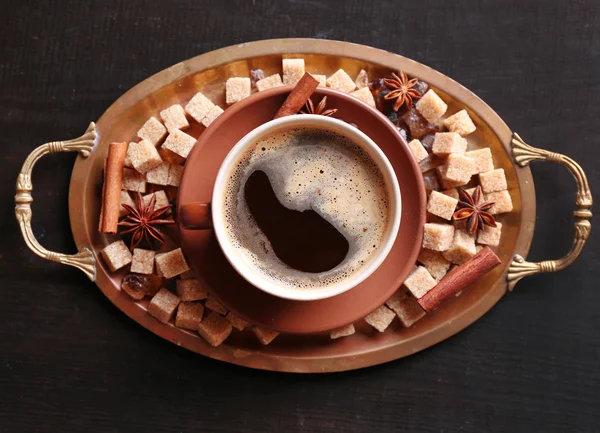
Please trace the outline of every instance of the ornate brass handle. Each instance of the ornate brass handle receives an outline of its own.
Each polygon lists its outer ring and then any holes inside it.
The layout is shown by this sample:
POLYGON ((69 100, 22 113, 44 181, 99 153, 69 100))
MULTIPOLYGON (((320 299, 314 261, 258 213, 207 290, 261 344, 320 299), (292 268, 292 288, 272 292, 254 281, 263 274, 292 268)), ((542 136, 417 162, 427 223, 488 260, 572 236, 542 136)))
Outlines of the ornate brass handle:
POLYGON ((91 251, 85 247, 76 254, 70 255, 50 251, 41 246, 35 237, 31 227, 32 211, 30 205, 33 201, 32 193, 32 175, 33 167, 40 158, 46 154, 64 152, 79 152, 84 158, 88 157, 93 147, 96 136, 95 125, 92 121, 86 131, 81 137, 72 140, 51 142, 41 145, 32 152, 25 161, 17 178, 15 201, 16 205, 15 210, 16 218, 20 226, 26 244, 33 252, 44 259, 73 266, 83 271, 91 281, 95 281, 95 260, 91 251))
POLYGON ((535 160, 555 162, 567 167, 573 175, 577 184, 576 204, 577 208, 574 212, 575 220, 575 238, 571 249, 563 258, 556 260, 548 260, 540 262, 527 262, 521 255, 515 255, 509 269, 507 277, 508 289, 512 290, 516 284, 521 278, 539 273, 560 271, 575 261, 580 254, 589 236, 591 229, 591 224, 589 220, 592 216, 591 208, 593 201, 586 175, 580 165, 570 158, 564 155, 532 147, 524 142, 518 134, 514 133, 511 143, 513 156, 516 163, 523 167, 535 160))

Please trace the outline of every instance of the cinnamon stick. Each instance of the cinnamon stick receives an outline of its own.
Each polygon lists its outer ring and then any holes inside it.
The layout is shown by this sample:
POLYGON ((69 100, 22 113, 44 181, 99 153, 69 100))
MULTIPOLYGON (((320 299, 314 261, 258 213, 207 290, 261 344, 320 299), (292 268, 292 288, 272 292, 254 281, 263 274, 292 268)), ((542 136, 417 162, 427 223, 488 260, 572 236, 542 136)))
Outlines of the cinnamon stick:
POLYGON ((437 285, 417 301, 425 311, 429 312, 435 309, 445 300, 455 295, 466 287, 466 286, 480 278, 494 268, 501 264, 501 259, 487 246, 478 253, 446 275, 437 285))
POLYGON ((274 119, 295 114, 297 114, 308 100, 319 84, 319 81, 312 77, 309 73, 305 73, 288 96, 281 107, 275 115, 274 119))
POLYGON ((99 225, 99 233, 112 234, 117 233, 117 228, 119 217, 123 171, 127 149, 127 143, 123 142, 121 143, 111 143, 109 146, 109 151, 104 163, 104 180, 102 192, 102 204, 99 225))

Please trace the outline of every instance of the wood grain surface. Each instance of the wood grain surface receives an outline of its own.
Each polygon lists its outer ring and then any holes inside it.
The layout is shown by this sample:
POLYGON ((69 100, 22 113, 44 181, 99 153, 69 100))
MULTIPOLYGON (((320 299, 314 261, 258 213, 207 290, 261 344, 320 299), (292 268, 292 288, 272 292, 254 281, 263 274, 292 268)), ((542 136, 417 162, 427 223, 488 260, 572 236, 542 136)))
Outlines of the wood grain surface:
MULTIPOLYGON (((0 162, 2 203, 0 213, 0 432, 398 432, 600 432, 600 249, 594 232, 580 260, 562 273, 526 279, 480 320, 453 338, 409 358, 356 372, 307 376, 254 371, 209 360, 179 348, 144 330, 116 309, 81 272, 36 258, 25 246, 14 218, 14 186, 19 167, 31 149, 45 141, 78 137, 118 96, 141 80, 181 60, 215 49, 251 40, 284 37, 316 37, 357 42, 400 53, 445 73, 480 95, 530 144, 570 155, 585 167, 593 192, 600 183, 598 119, 600 115, 600 6, 596 0, 402 1, 239 0, 197 1, 1 1, 0 6, 0 162)), ((538 217, 531 259, 562 257, 571 244, 575 185, 565 169, 546 164, 532 166, 537 188, 538 217)), ((34 231, 43 245, 61 252, 75 251, 68 224, 67 189, 74 155, 55 155, 41 160, 34 172, 34 231)))

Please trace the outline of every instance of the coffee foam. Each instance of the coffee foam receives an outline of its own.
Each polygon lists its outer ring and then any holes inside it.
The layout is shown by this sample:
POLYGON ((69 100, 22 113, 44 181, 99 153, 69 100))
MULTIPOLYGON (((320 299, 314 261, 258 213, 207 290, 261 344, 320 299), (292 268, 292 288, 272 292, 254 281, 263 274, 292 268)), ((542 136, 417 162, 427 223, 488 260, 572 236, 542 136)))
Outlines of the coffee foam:
POLYGON ((243 155, 230 175, 225 191, 224 212, 226 219, 226 230, 233 246, 255 266, 264 275, 278 282, 295 288, 316 289, 325 287, 349 277, 368 262, 382 242, 390 217, 389 203, 383 177, 379 169, 363 150, 346 137, 333 132, 309 128, 299 128, 274 133, 260 140, 243 155), (275 255, 268 239, 255 223, 244 197, 244 186, 250 175, 257 171, 265 172, 280 203, 290 209, 301 211, 312 209, 336 228, 349 242, 349 250, 343 262, 331 270, 319 273, 302 272, 288 266, 275 255))

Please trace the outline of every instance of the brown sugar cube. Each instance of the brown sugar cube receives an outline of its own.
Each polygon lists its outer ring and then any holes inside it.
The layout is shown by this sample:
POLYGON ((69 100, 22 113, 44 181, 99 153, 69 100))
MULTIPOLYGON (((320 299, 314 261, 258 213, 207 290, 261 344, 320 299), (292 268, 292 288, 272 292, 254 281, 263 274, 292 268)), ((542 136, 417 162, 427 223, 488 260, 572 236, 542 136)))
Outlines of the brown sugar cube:
POLYGON ((477 243, 490 246, 498 246, 500 242, 502 226, 502 224, 496 221, 496 227, 492 227, 485 225, 483 230, 478 231, 477 239, 477 243))
POLYGON ((484 148, 480 149, 466 152, 465 155, 475 161, 475 169, 474 174, 484 173, 490 171, 494 169, 492 154, 490 148, 484 148))
POLYGON ((395 312, 404 327, 410 327, 418 320, 425 316, 425 311, 420 306, 415 298, 406 294, 401 288, 386 302, 386 305, 395 312))
POLYGON ((459 133, 462 137, 470 134, 476 130, 476 127, 473 122, 466 110, 464 109, 460 111, 449 117, 444 120, 444 125, 449 131, 459 133))
POLYGON ((486 194, 505 190, 508 188, 505 174, 504 169, 500 168, 501 169, 497 169, 479 174, 479 178, 482 191, 486 194))
MULTIPOLYGON (((150 201, 152 196, 155 196, 155 204, 154 209, 157 210, 162 207, 171 206, 171 205, 165 191, 164 190, 160 190, 142 197, 144 202, 147 207, 150 201)), ((170 213, 170 208, 166 213, 170 213)))
POLYGON ((196 301, 201 300, 207 298, 208 294, 205 288, 201 285, 200 281, 194 278, 189 279, 181 279, 176 281, 176 294, 180 297, 182 301, 196 301))
POLYGON ((396 314, 404 327, 410 327, 416 322, 425 316, 426 313, 419 304, 416 298, 411 296, 407 296, 407 298, 401 302, 399 307, 395 310, 396 314))
POLYGON ((131 272, 145 274, 152 274, 154 269, 154 265, 155 251, 136 248, 133 251, 133 255, 131 265, 131 272))
POLYGON ((283 85, 281 78, 279 74, 275 74, 268 77, 266 77, 256 82, 256 87, 259 92, 278 87, 283 85))
MULTIPOLYGON (((162 272, 158 266, 155 266, 156 275, 161 278, 164 278, 164 274, 163 276, 162 272)), ((156 254, 155 259, 155 265, 156 263, 156 256, 160 255, 158 254, 156 254)))
MULTIPOLYGON (((163 147, 158 148, 159 153, 164 162, 168 162, 169 164, 173 164, 177 165, 182 166, 185 164, 186 160, 185 158, 163 147)), ((175 131, 177 130, 173 130, 171 131, 175 131)))
POLYGON ((326 87, 326 75, 316 74, 310 74, 313 78, 319 82, 318 87, 326 87))
POLYGON ((146 180, 148 183, 165 186, 168 185, 170 165, 168 162, 162 162, 154 168, 146 172, 146 180))
POLYGON ((458 191, 456 188, 453 188, 449 189, 441 191, 441 193, 451 197, 457 200, 459 199, 459 196, 458 191))
POLYGON ((133 166, 139 173, 143 174, 159 165, 162 161, 162 160, 155 146, 147 140, 144 139, 137 143, 133 142, 129 143, 127 151, 127 155, 133 166))
POLYGON ((168 184, 168 185, 173 186, 179 186, 181 177, 183 172, 183 166, 175 165, 176 164, 171 164, 169 169, 168 184))
POLYGON ((420 162, 429 156, 426 149, 423 146, 419 139, 412 139, 408 144, 409 147, 414 157, 417 162, 420 162))
POLYGON ((472 159, 460 154, 452 154, 448 156, 446 164, 447 168, 444 174, 444 178, 451 181, 468 183, 475 170, 475 161, 472 159))
POLYGON ((380 332, 384 332, 392 322, 395 316, 394 312, 388 308, 384 305, 382 305, 365 317, 364 319, 367 323, 380 332))
POLYGON ((355 334, 355 328, 353 324, 351 324, 332 330, 329 335, 331 339, 336 339, 349 336, 355 334))
POLYGON ((185 111, 195 120, 200 124, 204 118, 213 107, 215 105, 209 99, 200 92, 196 93, 185 107, 185 111))
POLYGON ((444 115, 447 109, 447 104, 430 88, 417 102, 415 106, 418 112, 430 123, 435 123, 440 117, 444 115))
POLYGON ((425 186, 426 191, 439 190, 440 188, 440 184, 439 180, 434 171, 431 171, 424 174, 423 173, 423 178, 425 186))
POLYGON ((175 295, 165 288, 161 288, 158 292, 151 300, 148 306, 148 313, 163 323, 167 323, 172 317, 180 302, 180 299, 175 295))
POLYGON ((345 93, 349 93, 356 89, 356 84, 352 79, 343 69, 339 69, 339 70, 329 77, 326 82, 328 87, 345 93))
POLYGON ((426 249, 422 249, 418 257, 417 261, 423 265, 436 280, 441 280, 446 274, 451 264, 446 258, 444 258, 441 252, 426 249))
POLYGON ((459 201, 449 196, 433 190, 430 194, 427 206, 427 211, 434 215, 438 216, 447 220, 451 220, 458 202, 459 201))
POLYGON ((167 130, 180 129, 180 130, 188 128, 190 126, 185 114, 183 107, 179 104, 175 104, 160 112, 160 116, 164 123, 167 130))
POLYGON ((350 94, 368 105, 374 108, 376 107, 376 104, 373 96, 371 92, 368 87, 364 87, 360 89, 352 92, 350 94))
POLYGON ((457 180, 448 179, 447 174, 448 169, 448 165, 443 165, 436 168, 437 173, 440 180, 441 187, 444 189, 450 189, 455 188, 459 186, 462 186, 469 182, 471 175, 469 175, 469 179, 465 180, 465 179, 459 181, 457 180))
POLYGON ((252 330, 262 345, 267 345, 271 343, 279 334, 278 332, 268 329, 256 326, 252 326, 252 330))
POLYGON ((155 261, 157 268, 161 273, 164 278, 168 279, 183 273, 189 270, 189 267, 180 248, 176 249, 165 253, 156 254, 155 261))
POLYGON ((197 332, 213 347, 216 347, 220 345, 228 338, 232 331, 232 324, 218 313, 212 312, 198 324, 197 332))
POLYGON ((137 172, 136 170, 128 168, 123 168, 122 188, 125 190, 144 193, 146 189, 146 185, 145 176, 137 172))
POLYGON ((357 89, 361 89, 367 87, 368 87, 368 83, 369 81, 367 72, 363 69, 361 69, 357 76, 355 80, 355 84, 357 89))
POLYGON ((154 117, 150 117, 145 123, 142 127, 137 133, 137 136, 143 140, 147 140, 149 142, 154 146, 156 146, 160 143, 167 133, 167 130, 163 124, 154 117))
POLYGON ((222 304, 213 298, 208 298, 205 302, 205 307, 209 309, 222 315, 227 315, 228 311, 222 304))
POLYGON ((437 280, 432 276, 426 268, 422 266, 418 266, 416 270, 411 273, 404 282, 404 286, 418 299, 425 295, 427 293, 437 284, 437 280))
POLYGON ((247 97, 251 95, 251 82, 250 78, 246 77, 231 77, 226 82, 226 103, 229 105, 236 103, 247 97))
POLYGON ((476 251, 474 235, 470 235, 467 231, 460 229, 456 229, 453 238, 452 244, 448 250, 442 252, 443 256, 452 263, 460 265, 476 254, 476 251))
POLYGON ((447 156, 453 153, 464 154, 467 148, 467 141, 457 133, 453 132, 439 132, 435 134, 432 149, 433 153, 440 156, 447 156))
POLYGON ((300 59, 282 59, 283 79, 283 85, 296 85, 305 73, 305 63, 304 59, 300 58, 300 59))
POLYGON ((233 327, 240 331, 244 330, 248 324, 249 323, 230 312, 228 312, 226 316, 226 319, 231 323, 233 327))
POLYGON ((106 263, 111 271, 115 271, 122 268, 132 262, 132 257, 131 253, 123 241, 119 240, 112 243, 104 248, 101 253, 106 263))
POLYGON ((201 123, 206 127, 210 126, 211 123, 220 115, 225 111, 220 107, 216 105, 214 105, 204 118, 201 123))
POLYGON ((203 315, 204 311, 204 306, 199 302, 181 302, 178 308, 175 320, 175 326, 184 329, 193 330, 197 330, 202 320, 203 315))
POLYGON ((513 206, 511 197, 508 191, 504 190, 504 191, 495 192, 485 195, 485 202, 492 202, 496 203, 487 211, 492 215, 510 212, 513 210, 513 206))
POLYGON ((136 204, 135 203, 128 192, 126 191, 121 191, 121 196, 119 214, 120 217, 127 215, 129 212, 123 206, 123 204, 126 204, 134 208, 136 208, 136 204))
POLYGON ((424 225, 423 248, 424 248, 436 251, 444 251, 451 247, 455 228, 449 224, 427 223, 424 225))
POLYGON ((406 292, 402 289, 398 289, 386 302, 386 304, 390 309, 395 310, 395 306, 396 307, 408 296, 406 292))
POLYGON ((167 149, 184 158, 186 158, 196 142, 195 138, 189 135, 184 132, 177 130, 172 130, 167 137, 164 144, 163 144, 162 148, 167 149))

